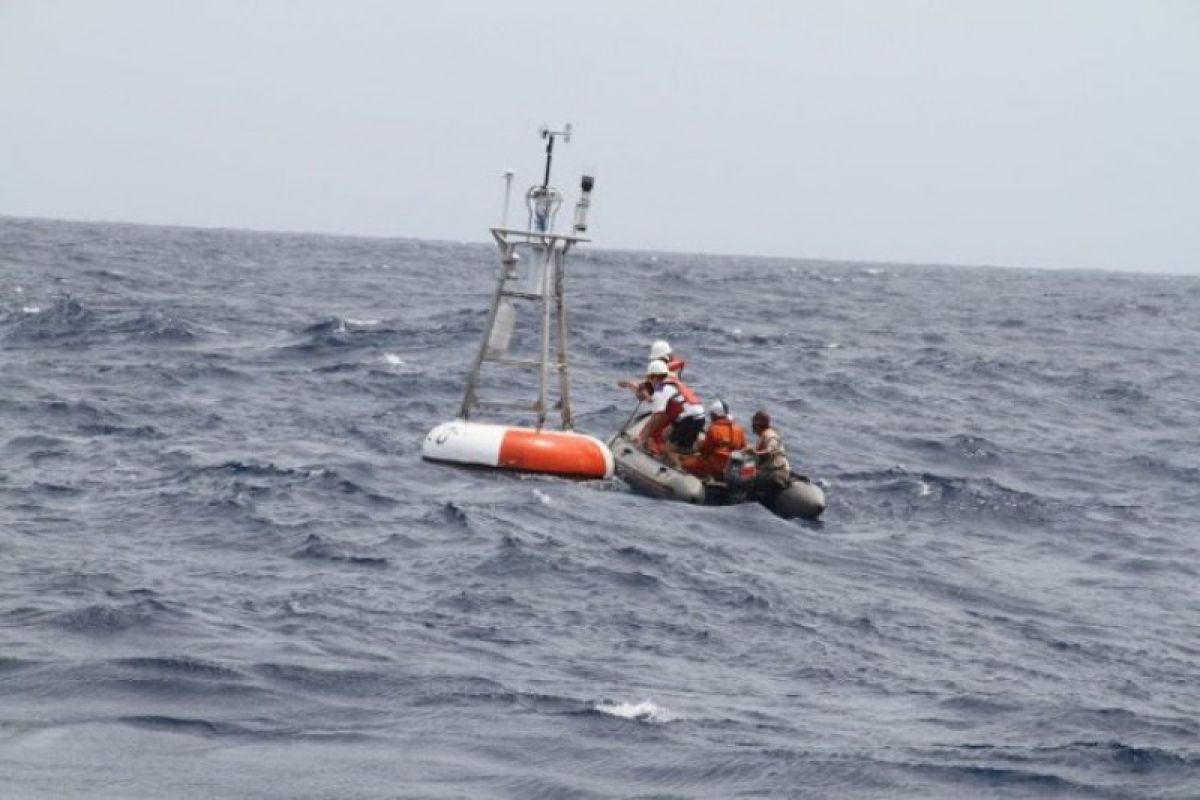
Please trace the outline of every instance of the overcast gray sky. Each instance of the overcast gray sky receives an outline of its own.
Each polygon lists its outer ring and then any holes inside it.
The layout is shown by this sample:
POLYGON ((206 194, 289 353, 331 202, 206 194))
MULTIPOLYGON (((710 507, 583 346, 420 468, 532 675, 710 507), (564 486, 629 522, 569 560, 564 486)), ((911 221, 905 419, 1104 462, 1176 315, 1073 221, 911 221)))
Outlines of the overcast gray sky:
POLYGON ((576 134, 557 161, 556 182, 573 195, 581 168, 597 172, 591 231, 600 247, 825 258, 1200 273, 1200 2, 1073 0, 927 0, 536 2, 532 0, 407 2, 372 0, 0 0, 0 214, 484 241, 500 213, 503 168, 515 168, 521 188, 535 181, 541 167, 537 125, 573 122, 576 134))

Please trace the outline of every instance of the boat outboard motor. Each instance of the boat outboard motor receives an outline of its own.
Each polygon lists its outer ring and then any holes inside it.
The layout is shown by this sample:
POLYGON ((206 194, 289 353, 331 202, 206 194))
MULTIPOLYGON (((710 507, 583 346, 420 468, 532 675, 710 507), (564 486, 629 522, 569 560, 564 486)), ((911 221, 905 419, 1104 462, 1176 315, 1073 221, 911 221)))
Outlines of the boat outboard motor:
POLYGON ((756 465, 746 450, 734 450, 730 455, 722 479, 725 488, 726 502, 731 503, 743 502, 753 493, 755 477, 757 473, 756 465))

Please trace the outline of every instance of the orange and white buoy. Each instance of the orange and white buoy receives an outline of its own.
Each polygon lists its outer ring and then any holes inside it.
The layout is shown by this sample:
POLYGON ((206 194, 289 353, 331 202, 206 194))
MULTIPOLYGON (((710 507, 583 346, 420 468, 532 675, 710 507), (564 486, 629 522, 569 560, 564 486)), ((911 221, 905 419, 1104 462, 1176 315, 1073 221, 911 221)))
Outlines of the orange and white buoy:
POLYGON ((604 443, 593 437, 569 431, 540 430, 457 419, 437 426, 425 438, 421 454, 426 460, 580 478, 610 478, 613 474, 614 464, 612 453, 604 443))
POLYGON ((568 123, 563 130, 540 129, 540 135, 546 142, 546 166, 543 180, 525 192, 529 217, 525 228, 508 228, 507 215, 513 172, 505 171, 505 211, 500 227, 490 228, 502 258, 478 353, 469 368, 458 418, 435 427, 423 441, 422 456, 427 460, 498 469, 572 477, 607 479, 614 474, 614 455, 602 441, 575 431, 571 406, 564 276, 567 252, 586 241, 587 217, 594 177, 583 174, 571 233, 556 232, 554 222, 563 197, 549 182, 554 141, 570 141, 571 127, 568 123), (485 362, 492 367, 536 372, 536 401, 519 400, 513 396, 514 384, 529 384, 526 380, 504 382, 507 398, 481 399, 480 388, 497 389, 493 376, 485 387, 481 372, 485 362), (490 407, 521 412, 521 421, 535 420, 535 428, 473 421, 473 414, 490 407), (524 318, 537 326, 539 335, 516 338, 524 341, 523 352, 509 352, 518 318, 517 302, 534 305, 524 318), (547 429, 548 418, 555 409, 561 416, 560 430, 547 429), (537 341, 536 351, 529 353, 529 344, 537 341))

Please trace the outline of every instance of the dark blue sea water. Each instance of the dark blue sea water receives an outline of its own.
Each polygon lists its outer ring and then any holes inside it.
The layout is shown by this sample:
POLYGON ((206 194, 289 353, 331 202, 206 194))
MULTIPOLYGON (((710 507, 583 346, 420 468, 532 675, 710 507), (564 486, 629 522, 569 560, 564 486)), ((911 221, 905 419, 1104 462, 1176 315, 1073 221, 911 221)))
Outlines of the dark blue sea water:
POLYGON ((576 409, 581 430, 607 437, 633 409, 614 381, 641 369, 650 340, 667 337, 689 360, 688 377, 704 397, 724 396, 743 421, 758 404, 768 408, 803 470, 824 482, 830 505, 821 524, 785 522, 755 505, 706 509, 646 499, 613 484, 466 471, 420 461, 424 433, 455 414, 467 359, 475 352, 497 263, 485 245, 0 219, 0 795, 6 798, 1200 798, 1200 279, 1143 275, 832 263, 590 250, 569 265, 576 409))

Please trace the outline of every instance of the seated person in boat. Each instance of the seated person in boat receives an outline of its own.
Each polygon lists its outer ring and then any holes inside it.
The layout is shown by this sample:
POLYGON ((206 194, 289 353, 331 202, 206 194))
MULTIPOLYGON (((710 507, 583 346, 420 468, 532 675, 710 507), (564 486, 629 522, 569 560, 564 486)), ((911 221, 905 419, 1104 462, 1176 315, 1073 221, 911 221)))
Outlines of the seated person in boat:
POLYGON ((650 361, 647 370, 647 379, 654 390, 651 399, 651 417, 638 434, 638 444, 654 455, 664 456, 667 462, 678 466, 677 454, 690 452, 704 426, 704 409, 699 399, 689 387, 676 377, 670 375, 666 363, 661 360, 650 361))
MULTIPOLYGON (((664 340, 657 340, 651 344, 649 355, 649 361, 661 360, 666 363, 669 373, 679 379, 686 364, 684 359, 671 351, 669 343, 664 340)), ((625 379, 618 381, 618 386, 629 389, 637 395, 640 401, 648 401, 651 397, 654 390, 652 385, 646 380, 639 381, 635 380, 625 379)))
POLYGON ((758 437, 754 450, 756 461, 755 491, 769 500, 789 485, 791 481, 790 465, 781 439, 776 431, 772 428, 769 414, 764 410, 759 409, 752 417, 752 430, 758 437))
POLYGON ((744 429, 732 419, 727 405, 723 400, 717 399, 709 407, 710 423, 699 444, 695 455, 681 457, 680 461, 687 471, 702 478, 706 478, 723 483, 728 482, 727 472, 731 455, 736 451, 746 448, 746 438, 744 429))

